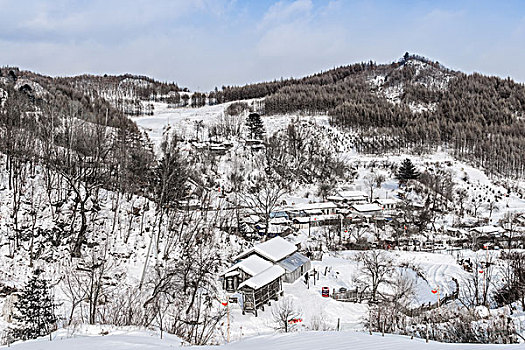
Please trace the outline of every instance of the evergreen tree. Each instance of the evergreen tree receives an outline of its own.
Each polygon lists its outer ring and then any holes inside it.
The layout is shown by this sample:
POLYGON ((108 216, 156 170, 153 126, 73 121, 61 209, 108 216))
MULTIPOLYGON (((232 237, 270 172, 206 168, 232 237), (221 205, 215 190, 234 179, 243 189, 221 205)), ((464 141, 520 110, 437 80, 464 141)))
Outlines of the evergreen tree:
POLYGON ((413 164, 410 159, 406 158, 402 163, 397 173, 397 177, 399 181, 404 181, 412 179, 416 179, 418 178, 420 174, 417 170, 413 164))
POLYGON ((264 132, 265 134, 263 121, 258 113, 250 113, 247 119, 246 125, 248 126, 250 133, 250 138, 254 139, 262 139, 264 132))
POLYGON ((54 313, 54 309, 55 305, 49 291, 47 281, 40 276, 40 271, 37 269, 31 278, 24 287, 15 305, 17 311, 13 317, 16 322, 17 326, 14 330, 14 337, 23 340, 32 339, 49 334, 55 327, 57 319, 54 313))

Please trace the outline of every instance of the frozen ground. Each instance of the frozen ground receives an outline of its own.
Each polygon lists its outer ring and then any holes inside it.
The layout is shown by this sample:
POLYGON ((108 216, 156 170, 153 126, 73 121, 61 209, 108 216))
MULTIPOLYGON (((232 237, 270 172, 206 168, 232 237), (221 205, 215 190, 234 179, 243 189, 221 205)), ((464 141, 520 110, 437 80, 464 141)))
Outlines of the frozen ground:
POLYGON ((200 349, 204 350, 221 349, 241 349, 260 350, 264 349, 281 350, 311 350, 339 350, 356 349, 379 350, 419 350, 424 349, 428 350, 449 349, 471 350, 521 349, 522 345, 447 344, 435 342, 426 343, 421 339, 392 335, 387 335, 383 337, 379 334, 368 335, 368 333, 347 331, 339 332, 306 332, 257 336, 243 339, 219 346, 192 347, 182 346, 180 340, 174 337, 165 337, 161 340, 159 335, 150 331, 126 330, 112 331, 107 335, 103 336, 92 329, 93 333, 67 338, 64 334, 55 336, 53 341, 43 338, 34 341, 20 342, 10 346, 15 350, 134 350, 164 350, 181 348, 186 349, 200 349))

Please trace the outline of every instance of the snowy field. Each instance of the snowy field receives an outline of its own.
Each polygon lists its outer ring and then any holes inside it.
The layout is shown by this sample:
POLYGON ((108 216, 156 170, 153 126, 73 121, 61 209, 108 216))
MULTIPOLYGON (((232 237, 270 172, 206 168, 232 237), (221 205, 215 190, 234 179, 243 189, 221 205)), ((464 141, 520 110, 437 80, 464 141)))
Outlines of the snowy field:
POLYGON ((121 330, 111 332, 103 337, 92 329, 93 333, 68 337, 64 334, 55 334, 52 342, 47 337, 32 341, 15 343, 9 347, 15 350, 121 350, 143 349, 147 350, 192 349, 210 350, 215 349, 240 349, 261 350, 265 349, 280 350, 339 350, 356 349, 379 350, 436 350, 440 349, 481 350, 522 349, 523 345, 446 344, 431 341, 427 343, 421 339, 398 336, 388 334, 383 337, 379 334, 370 335, 363 332, 307 332, 257 336, 244 339, 219 346, 190 347, 182 345, 180 340, 171 336, 165 336, 162 340, 155 332, 133 330, 129 331, 121 330))
MULTIPOLYGON (((150 138, 154 143, 158 144, 162 138, 163 129, 167 126, 171 126, 180 135, 186 138, 190 138, 195 136, 195 122, 203 121, 204 128, 207 129, 216 122, 224 114, 224 110, 233 102, 197 108, 185 107, 169 108, 166 103, 154 102, 154 115, 150 116, 143 116, 130 118, 143 130, 147 132, 150 138)), ((286 127, 291 120, 297 116, 294 115, 278 115, 274 116, 265 116, 264 121, 266 132, 269 135, 282 128, 286 127)), ((328 125, 328 116, 320 116, 302 117, 316 122, 320 125, 328 125)), ((245 102, 249 104, 256 100, 246 100, 245 102)))

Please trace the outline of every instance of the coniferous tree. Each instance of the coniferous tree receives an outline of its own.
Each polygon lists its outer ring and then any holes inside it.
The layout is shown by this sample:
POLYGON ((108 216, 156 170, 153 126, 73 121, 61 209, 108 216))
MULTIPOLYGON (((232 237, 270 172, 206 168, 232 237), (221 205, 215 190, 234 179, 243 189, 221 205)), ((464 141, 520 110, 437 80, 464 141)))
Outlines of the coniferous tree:
POLYGON ((265 133, 263 121, 258 113, 252 113, 248 116, 246 125, 248 126, 250 133, 250 138, 262 139, 264 133, 265 133))
POLYGON ((412 179, 416 179, 418 178, 420 174, 417 170, 413 164, 410 159, 406 158, 402 163, 397 173, 397 177, 400 181, 404 181, 412 179))
POLYGON ((17 326, 14 330, 14 337, 23 340, 32 339, 49 334, 55 328, 57 319, 54 313, 54 309, 55 305, 52 298, 47 281, 42 277, 37 269, 31 278, 24 287, 15 305, 16 312, 13 317, 16 322, 17 326))

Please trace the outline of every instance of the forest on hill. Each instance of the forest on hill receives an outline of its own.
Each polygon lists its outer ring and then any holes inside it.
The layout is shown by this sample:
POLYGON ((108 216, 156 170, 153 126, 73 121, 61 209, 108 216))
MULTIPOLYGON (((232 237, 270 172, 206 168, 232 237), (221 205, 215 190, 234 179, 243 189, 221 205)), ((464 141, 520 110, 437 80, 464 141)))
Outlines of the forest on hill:
POLYGON ((486 76, 477 73, 469 74, 448 70, 438 63, 419 56, 407 54, 397 62, 379 65, 373 62, 361 63, 341 67, 300 79, 293 79, 253 84, 238 87, 226 86, 216 94, 219 102, 256 98, 264 98, 265 113, 269 115, 294 113, 311 114, 330 114, 332 125, 358 132, 360 136, 357 145, 359 151, 370 153, 391 152, 409 148, 421 152, 427 152, 443 145, 453 148, 456 156, 460 159, 469 161, 493 174, 521 177, 525 174, 525 158, 523 154, 525 147, 525 86, 512 80, 486 76))

